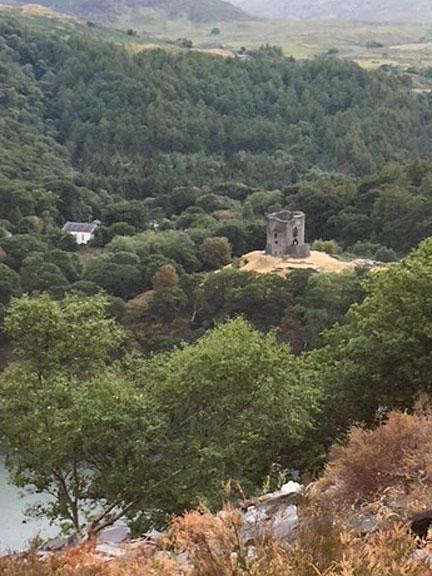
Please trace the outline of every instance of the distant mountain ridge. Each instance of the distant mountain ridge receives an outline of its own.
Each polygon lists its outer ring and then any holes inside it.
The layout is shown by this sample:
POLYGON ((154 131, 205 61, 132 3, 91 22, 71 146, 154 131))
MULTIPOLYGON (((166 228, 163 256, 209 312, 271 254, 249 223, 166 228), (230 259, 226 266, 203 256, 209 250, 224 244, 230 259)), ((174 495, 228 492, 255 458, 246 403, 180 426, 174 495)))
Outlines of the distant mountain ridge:
POLYGON ((417 22, 432 21, 432 0, 427 0, 232 0, 233 3, 252 14, 270 19, 293 20, 317 20, 328 19, 356 21, 385 22, 417 22))
POLYGON ((146 20, 163 17, 172 20, 184 18, 197 23, 234 21, 251 19, 251 17, 240 8, 224 0, 2 0, 2 3, 10 5, 39 4, 58 12, 90 20, 107 25, 119 25, 123 22, 135 22, 137 26, 145 25, 146 20))

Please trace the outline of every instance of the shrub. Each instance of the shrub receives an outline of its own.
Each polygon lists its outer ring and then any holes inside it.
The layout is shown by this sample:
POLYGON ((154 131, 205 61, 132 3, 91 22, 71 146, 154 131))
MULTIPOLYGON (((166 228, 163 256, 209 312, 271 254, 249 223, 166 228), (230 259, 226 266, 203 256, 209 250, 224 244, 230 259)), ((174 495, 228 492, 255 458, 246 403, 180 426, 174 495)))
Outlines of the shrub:
POLYGON ((335 240, 326 240, 318 239, 313 242, 311 249, 317 251, 324 252, 332 256, 342 254, 342 249, 335 240))
POLYGON ((170 535, 172 549, 182 553, 187 552, 193 576, 376 576, 390 575, 395 576, 426 576, 425 567, 411 558, 417 544, 402 524, 395 524, 379 530, 367 539, 363 539, 350 532, 345 532, 329 517, 314 515, 306 522, 297 542, 290 546, 283 545, 271 536, 255 540, 252 554, 248 553, 242 535, 242 516, 229 508, 217 516, 207 513, 192 512, 174 521, 170 535))
POLYGON ((208 238, 204 240, 200 247, 201 256, 204 263, 209 269, 218 269, 230 263, 232 258, 231 247, 226 237, 214 237, 212 238, 208 238))
POLYGON ((349 248, 348 248, 347 252, 356 256, 367 258, 372 258, 381 262, 391 262, 397 260, 397 256, 393 249, 387 247, 380 244, 369 241, 358 241, 349 248))
POLYGON ((91 547, 85 545, 70 551, 64 555, 55 555, 45 560, 41 560, 34 552, 22 558, 5 557, 0 559, 0 575, 5 576, 187 576, 188 572, 177 562, 166 558, 157 561, 145 550, 140 551, 131 558, 107 563, 107 561, 94 555, 91 547))
POLYGON ((162 266, 153 276, 152 279, 153 290, 157 291, 174 288, 179 283, 179 277, 174 267, 170 263, 162 266))
POLYGON ((379 261, 385 263, 389 262, 393 262, 397 260, 397 256, 395 252, 392 248, 389 248, 382 246, 375 253, 374 258, 379 261))
POLYGON ((347 252, 355 256, 365 258, 374 258, 377 251, 384 247, 381 244, 369 241, 358 241, 347 249, 347 252))
POLYGON ((395 411, 389 413, 384 423, 374 430, 365 430, 359 427, 353 427, 349 433, 347 445, 332 448, 329 461, 325 474, 325 480, 333 486, 332 499, 336 502, 341 502, 345 506, 374 502, 385 497, 391 498, 403 494, 407 499, 407 505, 417 508, 422 505, 432 505, 432 500, 428 494, 432 487, 432 413, 430 408, 421 408, 419 404, 414 414, 395 411))
POLYGON ((233 576, 249 573, 249 563, 246 547, 241 534, 241 530, 243 523, 243 517, 239 512, 226 509, 223 515, 215 516, 208 512, 201 513, 196 511, 188 513, 174 521, 171 528, 170 538, 176 549, 186 551, 194 568, 194 574, 202 576, 233 576))
POLYGON ((208 512, 191 512, 173 521, 169 536, 160 542, 159 549, 154 550, 150 546, 138 548, 124 559, 115 559, 108 563, 94 555, 91 548, 85 546, 71 551, 64 555, 57 555, 42 561, 33 554, 23 558, 0 558, 0 575, 5 576, 336 576, 425 576, 430 573, 422 563, 413 559, 416 543, 403 525, 394 524, 387 529, 381 529, 365 540, 349 532, 337 532, 328 525, 312 522, 307 523, 305 530, 298 543, 291 546, 284 546, 272 537, 256 542, 252 554, 248 553, 241 534, 242 518, 238 512, 227 509, 223 514, 213 515, 208 512))
POLYGON ((177 315, 186 309, 188 302, 186 294, 178 287, 176 286, 172 288, 166 288, 155 290, 152 298, 149 303, 149 312, 154 315, 165 323, 173 322, 177 315))

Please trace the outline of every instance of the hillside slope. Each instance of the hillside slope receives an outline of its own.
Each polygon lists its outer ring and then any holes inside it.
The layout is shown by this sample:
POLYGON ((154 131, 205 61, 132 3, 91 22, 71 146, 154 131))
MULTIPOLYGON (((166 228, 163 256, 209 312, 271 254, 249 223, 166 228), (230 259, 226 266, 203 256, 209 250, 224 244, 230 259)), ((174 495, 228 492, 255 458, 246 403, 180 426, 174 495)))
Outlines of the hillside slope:
POLYGON ((106 42, 123 47, 133 54, 143 51, 162 49, 172 53, 185 51, 180 44, 159 38, 146 32, 135 33, 131 34, 124 30, 96 25, 66 14, 57 12, 39 4, 27 4, 19 7, 0 3, 0 29, 5 22, 21 22, 29 32, 41 35, 47 38, 54 36, 58 41, 67 39, 72 35, 76 38, 89 39, 106 42))
POLYGON ((269 255, 262 251, 258 250, 244 255, 239 262, 239 269, 243 271, 254 272, 261 274, 277 274, 284 277, 296 270, 311 270, 315 272, 340 273, 349 270, 353 270, 357 267, 373 268, 377 266, 376 262, 366 259, 355 259, 351 261, 344 261, 336 258, 324 252, 312 250, 309 257, 302 259, 296 259, 282 258, 269 255))
POLYGON ((408 0, 306 0, 248 0, 233 0, 233 3, 253 14, 272 19, 295 20, 310 20, 333 19, 340 20, 382 22, 386 21, 391 22, 417 22, 432 21, 432 3, 428 0, 417 0, 413 3, 408 0))
MULTIPOLYGON (((145 26, 146 22, 158 19, 176 20, 184 18, 196 23, 235 21, 249 19, 248 15, 239 8, 224 0, 94 0, 90 2, 86 0, 28 0, 28 4, 40 4, 58 12, 63 13, 108 25, 134 24, 136 27, 145 26)), ((4 0, 7 5, 21 5, 26 2, 18 0, 4 0)))
MULTIPOLYGON (((64 25, 47 28, 46 19, 32 20, 11 20, 0 18, 0 33, 4 41, 0 49, 0 62, 7 72, 2 79, 2 107, 0 115, 0 140, 6 142, 2 154, 10 153, 9 162, 3 162, 1 173, 11 163, 10 173, 35 183, 35 173, 28 170, 29 156, 23 149, 31 137, 51 139, 47 146, 48 152, 59 151, 60 172, 65 173, 64 164, 68 160, 74 168, 84 172, 87 187, 121 194, 129 199, 153 196, 181 185, 200 185, 228 181, 241 181, 248 185, 281 188, 314 166, 322 170, 336 170, 358 175, 368 174, 394 160, 431 156, 430 141, 431 108, 428 98, 411 93, 399 78, 363 71, 354 64, 325 58, 309 61, 293 62, 272 51, 259 51, 250 62, 212 57, 195 53, 172 55, 161 53, 143 54, 131 59, 123 50, 95 40, 96 26, 73 31, 64 25)), ((39 173, 43 164, 37 147, 31 147, 39 173)), ((55 163, 48 160, 47 170, 51 172, 55 163)))

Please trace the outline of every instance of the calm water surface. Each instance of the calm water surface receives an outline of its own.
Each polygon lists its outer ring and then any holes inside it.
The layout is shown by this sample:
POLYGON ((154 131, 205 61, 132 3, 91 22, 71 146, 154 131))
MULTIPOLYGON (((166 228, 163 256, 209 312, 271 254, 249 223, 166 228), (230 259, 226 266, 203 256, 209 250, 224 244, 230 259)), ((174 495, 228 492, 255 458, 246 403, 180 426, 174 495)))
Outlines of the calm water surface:
POLYGON ((5 456, 4 451, 0 451, 0 553, 22 550, 26 548, 30 540, 39 534, 44 539, 56 537, 58 534, 58 528, 50 526, 46 520, 37 520, 25 517, 25 510, 29 505, 41 501, 41 495, 20 497, 18 490, 9 483, 7 471, 5 467, 5 456))

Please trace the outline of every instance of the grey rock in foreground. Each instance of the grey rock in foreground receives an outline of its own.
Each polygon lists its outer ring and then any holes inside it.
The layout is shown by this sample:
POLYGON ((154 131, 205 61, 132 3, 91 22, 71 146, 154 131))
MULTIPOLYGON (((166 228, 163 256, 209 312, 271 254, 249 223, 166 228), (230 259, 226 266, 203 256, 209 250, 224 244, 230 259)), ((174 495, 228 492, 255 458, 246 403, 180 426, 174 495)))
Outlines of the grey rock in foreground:
POLYGON ((292 541, 295 537, 299 524, 299 520, 297 510, 297 504, 298 496, 302 488, 300 484, 293 482, 288 482, 278 491, 267 495, 257 503, 249 507, 244 514, 245 525, 242 530, 246 544, 252 543, 256 537, 261 538, 269 534, 272 534, 282 541, 287 542, 292 541))
POLYGON ((97 537, 97 542, 100 543, 116 544, 120 544, 129 540, 131 536, 131 532, 129 527, 122 525, 114 525, 104 529, 97 537))

